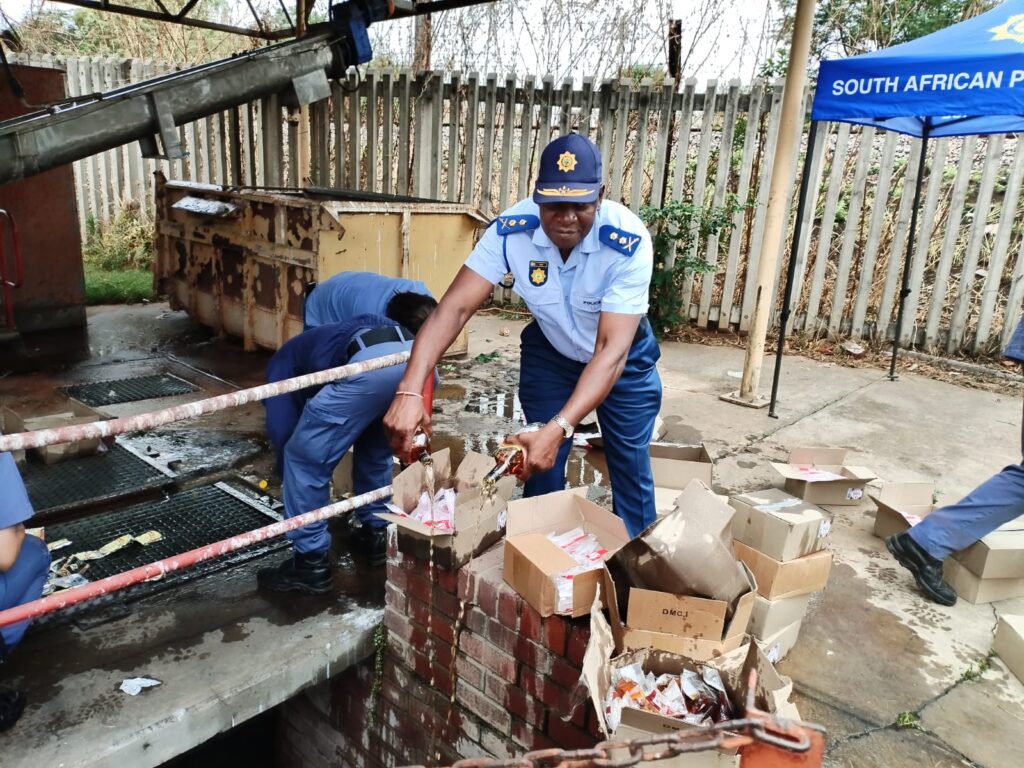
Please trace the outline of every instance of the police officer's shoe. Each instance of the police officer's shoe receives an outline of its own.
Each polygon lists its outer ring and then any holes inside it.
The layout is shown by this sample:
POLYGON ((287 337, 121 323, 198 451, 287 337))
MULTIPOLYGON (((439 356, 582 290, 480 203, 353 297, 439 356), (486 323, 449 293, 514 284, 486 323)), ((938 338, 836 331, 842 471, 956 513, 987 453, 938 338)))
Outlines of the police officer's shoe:
POLYGON ((350 539, 353 553, 364 556, 368 561, 369 565, 376 567, 384 565, 387 559, 387 527, 374 527, 364 524, 353 531, 350 539))
POLYGON ((929 599, 942 605, 951 606, 956 603, 957 597, 954 591, 943 579, 942 562, 928 554, 906 531, 889 537, 885 541, 887 548, 899 563, 911 572, 920 588, 929 599))
POLYGON ((268 590, 286 592, 293 591, 311 594, 324 594, 330 592, 333 586, 333 576, 329 551, 322 552, 294 553, 292 557, 275 567, 260 569, 257 573, 258 586, 268 590))

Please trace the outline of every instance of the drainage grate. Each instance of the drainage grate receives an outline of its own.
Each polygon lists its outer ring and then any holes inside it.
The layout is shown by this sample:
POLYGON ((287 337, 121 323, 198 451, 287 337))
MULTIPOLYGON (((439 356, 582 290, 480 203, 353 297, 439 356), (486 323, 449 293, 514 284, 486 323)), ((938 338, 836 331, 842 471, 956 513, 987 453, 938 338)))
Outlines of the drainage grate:
POLYGON ((30 457, 24 472, 25 485, 36 513, 52 512, 69 507, 83 506, 89 503, 118 497, 133 492, 162 485, 168 481, 168 476, 116 443, 108 452, 49 465, 30 457))
POLYGON ((150 399, 181 395, 197 391, 200 389, 187 381, 171 374, 165 373, 141 377, 76 385, 63 388, 69 396, 90 407, 99 407, 150 399))
MULTIPOLYGON (((55 558, 83 551, 96 549, 124 534, 138 535, 151 530, 160 531, 163 539, 145 547, 133 544, 104 558, 92 561, 84 574, 87 579, 94 581, 255 529, 276 521, 281 518, 267 507, 248 499, 223 482, 182 491, 159 500, 138 503, 121 509, 92 514, 79 520, 47 526, 46 537, 50 542, 67 537, 72 545, 53 554, 55 558)), ((133 599, 171 585, 175 585, 286 546, 288 542, 283 538, 276 538, 231 554, 171 573, 157 582, 148 582, 130 590, 133 599)))

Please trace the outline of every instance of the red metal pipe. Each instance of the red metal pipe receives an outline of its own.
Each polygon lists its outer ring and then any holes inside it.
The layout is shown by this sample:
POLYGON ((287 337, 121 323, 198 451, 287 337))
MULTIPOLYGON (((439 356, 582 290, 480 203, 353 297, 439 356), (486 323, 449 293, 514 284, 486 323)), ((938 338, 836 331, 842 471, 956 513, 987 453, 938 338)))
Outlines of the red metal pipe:
POLYGON ((405 363, 409 357, 409 352, 401 352, 263 385, 135 416, 15 434, 0 435, 0 452, 20 450, 147 430, 170 423, 187 419, 302 389, 343 379, 388 367, 405 363))
POLYGON ((0 612, 0 627, 39 617, 76 604, 103 596, 141 582, 160 578, 169 573, 230 553, 303 526, 330 518, 391 496, 393 487, 389 485, 331 505, 236 536, 90 583, 53 594, 0 612))

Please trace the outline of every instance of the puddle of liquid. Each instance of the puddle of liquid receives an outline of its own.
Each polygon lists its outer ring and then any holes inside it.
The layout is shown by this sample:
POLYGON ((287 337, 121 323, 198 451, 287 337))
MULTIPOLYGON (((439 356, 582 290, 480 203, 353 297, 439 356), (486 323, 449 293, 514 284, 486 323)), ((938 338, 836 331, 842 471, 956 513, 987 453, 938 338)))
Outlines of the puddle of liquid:
POLYGON ((462 400, 466 395, 466 388, 460 384, 450 383, 448 384, 442 384, 436 388, 434 395, 434 400, 462 400))

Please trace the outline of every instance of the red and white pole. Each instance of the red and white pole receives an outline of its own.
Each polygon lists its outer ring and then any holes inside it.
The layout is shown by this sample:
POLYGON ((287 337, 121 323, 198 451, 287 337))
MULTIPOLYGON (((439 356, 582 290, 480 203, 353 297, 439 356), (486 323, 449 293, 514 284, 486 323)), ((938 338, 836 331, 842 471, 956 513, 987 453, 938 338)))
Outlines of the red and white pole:
POLYGON ((39 617, 76 604, 103 596, 142 582, 160 578, 169 573, 212 559, 219 557, 312 523, 319 522, 391 496, 393 487, 389 485, 352 498, 278 522, 208 545, 87 584, 56 593, 0 612, 0 627, 39 617))

